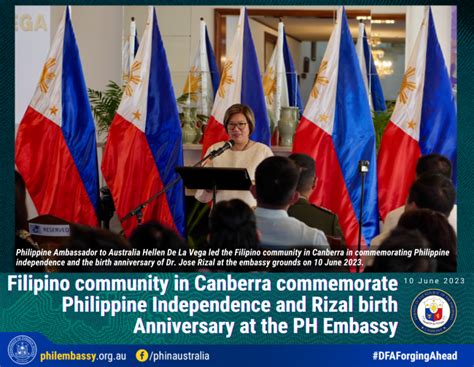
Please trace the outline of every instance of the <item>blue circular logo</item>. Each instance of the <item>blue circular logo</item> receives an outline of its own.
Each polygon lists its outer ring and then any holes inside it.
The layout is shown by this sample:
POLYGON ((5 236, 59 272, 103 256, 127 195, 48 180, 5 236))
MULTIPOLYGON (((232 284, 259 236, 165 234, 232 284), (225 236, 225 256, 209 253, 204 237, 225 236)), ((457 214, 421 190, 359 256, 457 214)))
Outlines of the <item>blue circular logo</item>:
POLYGON ((11 360, 15 363, 21 365, 25 365, 33 361, 36 356, 37 352, 37 345, 33 339, 25 335, 21 335, 16 337, 11 340, 8 346, 8 354, 11 360))
POLYGON ((424 333, 431 335, 439 335, 449 330, 455 322, 457 315, 457 307, 452 297, 445 291, 437 289, 428 289, 417 295, 411 306, 411 318, 415 326, 424 333))

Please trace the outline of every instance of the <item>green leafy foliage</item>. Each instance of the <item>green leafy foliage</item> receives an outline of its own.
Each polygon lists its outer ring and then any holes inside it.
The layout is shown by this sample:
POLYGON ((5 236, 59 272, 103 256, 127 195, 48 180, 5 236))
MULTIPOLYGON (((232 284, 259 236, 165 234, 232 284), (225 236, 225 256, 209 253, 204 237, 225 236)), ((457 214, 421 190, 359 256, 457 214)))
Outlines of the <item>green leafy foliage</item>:
POLYGON ((123 94, 123 88, 114 81, 109 81, 104 92, 88 88, 89 99, 91 104, 92 110, 97 126, 98 132, 107 132, 118 108, 123 94))
POLYGON ((191 248, 199 248, 197 249, 205 248, 207 240, 208 226, 208 219, 210 211, 210 208, 208 204, 201 203, 193 197, 187 197, 187 206, 190 210, 187 211, 187 221, 186 225, 187 229, 187 239, 188 243, 191 248))
POLYGON ((387 107, 386 112, 373 112, 373 122, 375 131, 376 141, 376 147, 378 153, 381 141, 383 133, 389 121, 394 109, 395 105, 395 101, 386 101, 387 107))
POLYGON ((189 101, 194 99, 197 98, 197 93, 193 93, 191 92, 189 93, 184 93, 179 97, 176 100, 178 104, 186 105, 189 101))

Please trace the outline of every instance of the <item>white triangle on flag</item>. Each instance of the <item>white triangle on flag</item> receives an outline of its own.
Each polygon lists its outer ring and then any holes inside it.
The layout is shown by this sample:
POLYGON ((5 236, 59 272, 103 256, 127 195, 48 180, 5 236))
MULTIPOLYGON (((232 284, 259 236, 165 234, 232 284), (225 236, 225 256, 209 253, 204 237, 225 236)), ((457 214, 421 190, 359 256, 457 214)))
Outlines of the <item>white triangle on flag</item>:
POLYGON ((149 82, 149 74, 152 48, 153 28, 153 6, 149 6, 146 26, 136 55, 130 68, 130 73, 126 80, 121 102, 117 111, 124 119, 130 122, 143 132, 145 132, 147 115, 148 88, 149 82))
POLYGON ((227 108, 236 103, 241 103, 241 92, 243 57, 243 41, 245 14, 245 8, 242 7, 235 36, 223 67, 220 83, 211 114, 212 114, 217 122, 223 123, 224 116, 227 108))
POLYGON ((66 16, 66 9, 59 25, 46 60, 43 66, 38 85, 29 105, 38 112, 43 115, 56 124, 61 127, 62 125, 62 78, 63 52, 64 36, 66 16))
POLYGON ((390 120, 407 134, 417 141, 419 141, 421 116, 423 97, 424 82, 426 65, 426 55, 428 32, 428 14, 429 8, 427 7, 424 18, 407 66, 402 82, 394 111, 390 120))
POLYGON ((306 119, 312 122, 330 135, 332 135, 334 124, 335 104, 337 91, 338 75, 339 56, 341 33, 342 14, 343 8, 340 7, 337 14, 337 20, 329 40, 328 45, 323 58, 311 93, 303 114, 306 119))

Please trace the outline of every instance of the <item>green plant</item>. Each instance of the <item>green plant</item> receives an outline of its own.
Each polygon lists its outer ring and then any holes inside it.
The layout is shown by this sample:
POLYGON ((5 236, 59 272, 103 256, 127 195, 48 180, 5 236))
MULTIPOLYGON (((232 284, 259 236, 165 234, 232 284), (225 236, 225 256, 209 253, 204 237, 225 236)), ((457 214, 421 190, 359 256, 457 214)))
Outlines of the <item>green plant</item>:
POLYGON ((186 105, 190 101, 196 99, 197 99, 197 93, 193 93, 191 92, 189 93, 184 93, 179 97, 176 100, 178 104, 186 105))
POLYGON ((123 88, 114 81, 109 81, 104 92, 88 88, 89 99, 91 104, 92 110, 97 126, 99 132, 107 132, 111 124, 117 110, 120 104, 123 92, 123 88))
POLYGON ((210 208, 208 204, 201 203, 193 198, 190 198, 188 203, 190 207, 192 202, 192 209, 188 211, 187 218, 187 239, 188 243, 191 248, 204 248, 207 240, 207 227, 210 208))
POLYGON ((376 141, 376 149, 378 153, 380 145, 382 136, 385 129, 390 119, 394 109, 395 105, 395 101, 387 101, 387 107, 386 111, 382 112, 373 112, 373 122, 375 131, 376 141))

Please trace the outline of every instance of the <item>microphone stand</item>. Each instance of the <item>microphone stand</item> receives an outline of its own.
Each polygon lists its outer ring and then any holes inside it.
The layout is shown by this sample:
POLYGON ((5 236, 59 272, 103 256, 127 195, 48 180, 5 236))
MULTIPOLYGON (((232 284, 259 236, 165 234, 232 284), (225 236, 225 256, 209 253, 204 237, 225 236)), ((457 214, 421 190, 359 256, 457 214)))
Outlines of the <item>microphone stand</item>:
POLYGON ((365 160, 359 160, 359 172, 362 178, 361 191, 361 196, 359 212, 359 221, 358 244, 358 249, 356 265, 356 272, 359 273, 360 271, 360 258, 362 234, 363 218, 363 207, 364 199, 365 179, 367 172, 368 174, 370 162, 365 160))
MULTIPOLYGON (((177 177, 162 189, 153 195, 148 199, 144 202, 140 204, 125 215, 125 216, 119 220, 123 222, 136 215, 137 219, 138 225, 141 225, 143 217, 143 209, 151 202, 164 193, 168 191, 182 179, 178 174, 177 177)), ((202 165, 206 160, 210 158, 214 158, 221 154, 226 150, 231 148, 234 143, 232 139, 224 144, 221 148, 216 149, 212 151, 199 161, 192 166, 194 167, 198 167, 202 165)), ((215 186, 213 195, 215 201, 215 186)))

